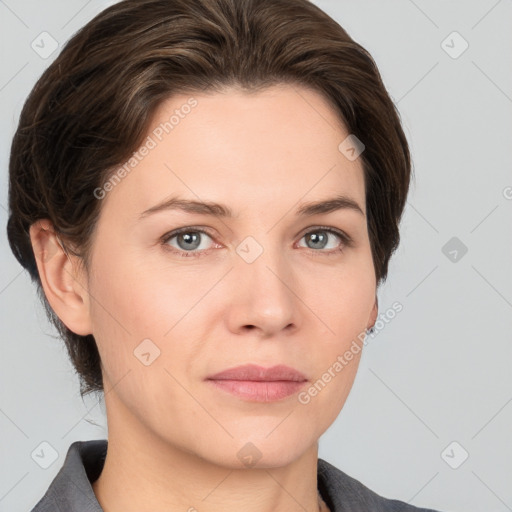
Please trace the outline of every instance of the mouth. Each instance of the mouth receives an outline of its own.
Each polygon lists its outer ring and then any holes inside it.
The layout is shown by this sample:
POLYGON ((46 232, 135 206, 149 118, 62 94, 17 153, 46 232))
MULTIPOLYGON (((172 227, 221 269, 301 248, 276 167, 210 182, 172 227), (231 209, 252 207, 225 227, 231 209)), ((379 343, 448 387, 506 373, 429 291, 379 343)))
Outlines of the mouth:
POLYGON ((250 364, 228 369, 210 376, 205 379, 218 389, 236 396, 247 401, 262 402, 269 402, 281 400, 298 392, 309 380, 300 372, 288 366, 280 365, 267 368, 256 365, 250 364))

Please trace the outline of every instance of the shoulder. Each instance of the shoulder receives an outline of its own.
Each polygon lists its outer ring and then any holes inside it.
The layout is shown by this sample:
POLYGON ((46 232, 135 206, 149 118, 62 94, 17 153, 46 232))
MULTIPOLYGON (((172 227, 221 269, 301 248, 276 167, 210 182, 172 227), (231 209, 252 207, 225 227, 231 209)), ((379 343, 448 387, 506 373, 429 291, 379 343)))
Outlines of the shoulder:
POLYGON ((321 494, 332 512, 366 512, 371 510, 373 512, 441 512, 431 509, 419 508, 402 501, 393 499, 389 499, 379 495, 354 478, 348 475, 325 460, 318 458, 318 487, 321 494))
POLYGON ((107 440, 93 440, 89 441, 76 441, 71 444, 67 452, 63 465, 51 483, 44 495, 30 512, 56 512, 64 510, 68 512, 102 512, 94 494, 91 484, 99 475, 104 463, 107 447, 107 440))

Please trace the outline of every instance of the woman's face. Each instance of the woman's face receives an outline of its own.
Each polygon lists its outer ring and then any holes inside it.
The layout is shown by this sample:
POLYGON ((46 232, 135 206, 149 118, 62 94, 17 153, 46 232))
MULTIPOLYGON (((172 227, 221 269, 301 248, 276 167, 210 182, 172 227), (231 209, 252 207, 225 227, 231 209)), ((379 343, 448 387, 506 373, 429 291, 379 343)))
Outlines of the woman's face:
POLYGON ((88 280, 90 325, 102 359, 110 437, 120 435, 180 449, 220 465, 241 467, 245 454, 260 459, 261 468, 287 464, 312 447, 341 411, 353 383, 362 351, 353 349, 351 361, 343 356, 375 321, 376 283, 366 221, 364 181, 361 159, 338 148, 349 134, 322 96, 308 89, 282 84, 251 95, 231 89, 222 93, 173 96, 157 110, 144 144, 118 177, 98 193, 102 210, 95 235, 88 280), (301 382, 253 383, 207 379, 219 372, 250 363, 267 368, 282 364, 295 369, 307 380, 301 382), (343 196, 358 207, 318 208, 301 215, 300 210, 313 203, 337 199, 343 196), (184 232, 173 236, 172 231, 185 228, 184 232))

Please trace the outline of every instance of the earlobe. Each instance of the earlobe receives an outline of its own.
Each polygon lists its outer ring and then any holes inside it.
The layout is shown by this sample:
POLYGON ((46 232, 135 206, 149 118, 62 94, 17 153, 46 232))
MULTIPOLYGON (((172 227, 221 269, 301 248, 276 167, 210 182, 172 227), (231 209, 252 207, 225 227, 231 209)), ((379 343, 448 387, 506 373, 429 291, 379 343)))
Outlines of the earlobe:
POLYGON ((86 283, 79 271, 79 262, 75 256, 68 256, 53 228, 52 223, 47 219, 40 219, 30 226, 29 232, 32 245, 42 286, 46 297, 54 312, 65 325, 76 334, 83 335, 92 334, 89 310, 89 297, 86 283))

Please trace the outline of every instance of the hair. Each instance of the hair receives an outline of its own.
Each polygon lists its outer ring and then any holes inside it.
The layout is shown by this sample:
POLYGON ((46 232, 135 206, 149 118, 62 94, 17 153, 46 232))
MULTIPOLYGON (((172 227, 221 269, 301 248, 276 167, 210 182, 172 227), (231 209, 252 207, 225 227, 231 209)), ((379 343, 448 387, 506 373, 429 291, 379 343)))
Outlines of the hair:
POLYGON ((66 250, 77 256, 88 271, 93 237, 102 205, 93 192, 110 178, 111 172, 130 157, 146 135, 153 115, 160 104, 174 94, 201 92, 221 92, 230 86, 254 93, 272 85, 289 84, 308 87, 322 94, 336 112, 350 133, 363 142, 365 148, 360 157, 364 173, 368 231, 377 285, 386 279, 390 257, 399 244, 399 224, 405 204, 411 175, 410 153, 397 110, 386 90, 376 65, 370 54, 350 37, 339 24, 308 0, 124 0, 104 10, 77 32, 66 44, 59 55, 38 80, 24 104, 12 143, 9 166, 9 215, 7 229, 9 244, 16 258, 29 273, 49 318, 64 341, 71 361, 80 379, 80 395, 103 391, 100 356, 93 335, 78 335, 65 326, 53 311, 43 292, 29 233, 30 226, 39 219, 48 218, 66 250))

